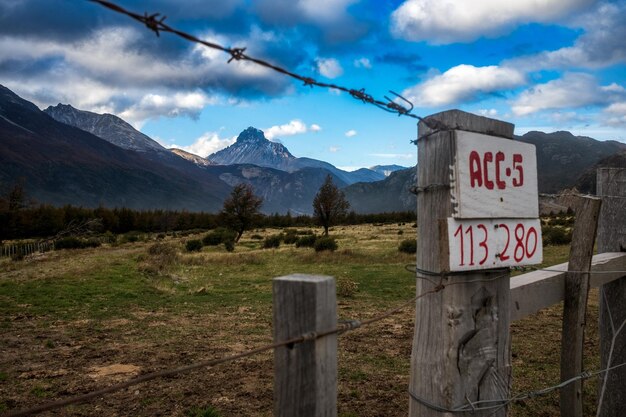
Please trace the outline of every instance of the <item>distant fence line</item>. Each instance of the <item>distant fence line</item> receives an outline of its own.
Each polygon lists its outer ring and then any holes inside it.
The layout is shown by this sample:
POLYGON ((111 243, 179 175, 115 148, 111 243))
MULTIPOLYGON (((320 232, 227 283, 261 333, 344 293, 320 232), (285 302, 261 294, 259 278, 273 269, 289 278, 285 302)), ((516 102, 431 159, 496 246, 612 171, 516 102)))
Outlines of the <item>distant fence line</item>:
POLYGON ((55 241, 43 241, 41 242, 24 243, 9 245, 4 245, 0 246, 0 257, 8 257, 12 258, 32 255, 36 253, 42 253, 54 250, 55 248, 55 241))

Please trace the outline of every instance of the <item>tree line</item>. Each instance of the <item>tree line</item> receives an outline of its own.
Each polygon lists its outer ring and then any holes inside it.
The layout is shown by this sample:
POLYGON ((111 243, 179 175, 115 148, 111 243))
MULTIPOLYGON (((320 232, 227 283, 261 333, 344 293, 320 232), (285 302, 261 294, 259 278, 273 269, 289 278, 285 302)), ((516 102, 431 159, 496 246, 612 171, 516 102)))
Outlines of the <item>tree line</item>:
MULTIPOLYGON (((216 213, 158 210, 133 210, 126 208, 90 208, 67 205, 60 207, 44 204, 36 204, 28 202, 20 186, 15 187, 0 198, 0 241, 30 238, 48 238, 60 234, 72 224, 82 224, 94 219, 99 219, 99 232, 110 232, 116 234, 121 234, 133 231, 142 232, 156 232, 187 231, 197 229, 207 230, 239 222, 243 223, 244 229, 271 227, 311 227, 319 224, 327 231, 329 226, 371 223, 386 223, 415 222, 417 216, 413 211, 372 214, 360 214, 353 211, 347 211, 347 206, 341 201, 337 202, 337 197, 331 185, 326 184, 320 190, 321 195, 318 202, 328 205, 338 204, 340 208, 332 207, 325 212, 326 220, 329 210, 334 210, 330 223, 322 221, 316 216, 285 214, 261 214, 257 211, 260 207, 259 200, 251 197, 252 188, 234 190, 221 213, 216 213), (252 217, 245 216, 237 219, 237 211, 241 209, 236 200, 241 198, 252 205, 252 217), (333 197, 330 201, 324 196, 323 189, 329 190, 333 197)), ((325 211, 324 204, 314 207, 314 211, 325 211)))

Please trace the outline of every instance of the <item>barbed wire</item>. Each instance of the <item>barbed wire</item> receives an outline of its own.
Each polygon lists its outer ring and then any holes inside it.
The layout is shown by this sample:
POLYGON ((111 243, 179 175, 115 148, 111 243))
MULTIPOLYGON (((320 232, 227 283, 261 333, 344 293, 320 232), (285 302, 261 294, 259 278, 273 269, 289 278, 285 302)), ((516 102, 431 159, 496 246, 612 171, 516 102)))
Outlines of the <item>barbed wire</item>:
POLYGON ((477 411, 489 411, 494 410, 494 413, 512 403, 524 401, 548 394, 552 392, 563 388, 579 380, 585 380, 608 372, 626 366, 626 362, 618 365, 608 367, 604 369, 593 371, 585 371, 567 380, 563 381, 558 384, 534 391, 529 391, 521 393, 509 398, 486 400, 471 401, 466 398, 466 403, 457 407, 451 408, 434 404, 418 396, 410 390, 408 392, 411 398, 430 409, 436 411, 454 414, 467 413, 473 413, 477 411))
POLYGON ((412 113, 414 106, 408 99, 393 91, 389 90, 390 94, 396 98, 384 96, 384 100, 377 99, 366 92, 365 88, 355 89, 331 83, 321 82, 311 77, 298 74, 268 61, 257 58, 247 54, 246 47, 228 47, 201 39, 189 33, 177 29, 165 23, 167 17, 159 13, 144 13, 143 15, 129 11, 109 1, 101 0, 87 0, 101 5, 116 12, 127 16, 143 24, 159 37, 161 32, 171 33, 191 42, 203 45, 203 46, 224 52, 230 56, 227 63, 234 61, 248 61, 302 82, 304 86, 328 88, 345 92, 355 99, 367 104, 373 105, 387 112, 416 119, 432 129, 437 130, 443 130, 448 128, 443 123, 435 119, 426 119, 412 113), (396 101, 403 101, 406 106, 400 104, 396 101))
POLYGON ((20 417, 29 416, 65 407, 74 404, 83 403, 101 396, 122 390, 138 384, 159 378, 169 377, 202 368, 211 367, 241 359, 285 346, 291 346, 333 335, 339 335, 378 322, 396 314, 425 296, 441 291, 444 287, 437 287, 412 298, 392 309, 370 319, 364 320, 341 320, 335 328, 320 332, 309 332, 300 336, 286 340, 266 345, 244 352, 237 354, 199 362, 185 366, 149 373, 124 382, 84 394, 37 406, 4 414, 2 417, 20 417))

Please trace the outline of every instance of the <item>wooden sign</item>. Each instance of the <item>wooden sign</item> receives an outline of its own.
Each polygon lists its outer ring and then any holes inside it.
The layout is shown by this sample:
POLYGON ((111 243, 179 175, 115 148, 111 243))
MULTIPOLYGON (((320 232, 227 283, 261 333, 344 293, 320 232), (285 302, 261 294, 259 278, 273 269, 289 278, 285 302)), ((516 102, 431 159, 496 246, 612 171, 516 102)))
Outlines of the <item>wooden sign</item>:
POLYGON ((538 218, 538 195, 536 154, 534 145, 466 131, 456 131, 456 157, 452 173, 451 190, 454 206, 453 217, 461 219, 478 218, 538 218))
POLYGON ((444 270, 453 271, 482 270, 494 268, 538 264, 542 262, 542 244, 541 225, 539 219, 485 219, 461 220, 453 218, 447 218, 447 233, 442 233, 442 237, 448 240, 442 245, 449 250, 449 265, 442 265, 444 270))

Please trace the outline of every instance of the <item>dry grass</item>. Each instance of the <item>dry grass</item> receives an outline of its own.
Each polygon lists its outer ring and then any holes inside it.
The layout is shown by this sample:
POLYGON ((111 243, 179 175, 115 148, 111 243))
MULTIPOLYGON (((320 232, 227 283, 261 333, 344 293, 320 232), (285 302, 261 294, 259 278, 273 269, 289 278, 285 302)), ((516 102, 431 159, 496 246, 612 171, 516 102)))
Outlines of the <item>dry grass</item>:
MULTIPOLYGON (((247 232, 231 254, 221 246, 205 248, 199 253, 184 253, 184 239, 166 239, 175 250, 149 254, 154 241, 75 251, 54 252, 18 263, 0 262, 0 412, 89 391, 126 377, 125 373, 96 374, 95 369, 123 369, 144 373, 247 350, 271 342, 271 278, 295 272, 330 275, 337 277, 339 317, 343 319, 367 319, 414 296, 415 287, 412 275, 404 270, 404 264, 414 263, 414 257, 397 251, 398 243, 415 235, 415 229, 408 225, 336 227, 331 233, 339 242, 338 251, 315 253, 313 249, 282 245, 277 249, 263 250, 255 234, 265 237, 279 232, 271 229, 247 232)), ((223 416, 272 416, 273 354, 265 353, 244 361, 144 384, 87 404, 69 407, 58 415, 71 416, 95 415, 184 416, 190 409, 213 407, 223 416)), ((343 335, 339 342, 339 416, 406 416, 414 311, 410 308, 373 326, 343 335)), ((512 333, 514 392, 538 389, 557 381, 560 343, 560 306, 556 306, 513 324, 512 333)), ((550 396, 514 406, 511 415, 521 417, 558 415, 558 397, 550 396)), ((586 367, 597 368, 597 296, 593 293, 590 304, 586 348, 586 367)), ((568 250, 557 246, 546 251, 546 262, 561 263, 568 250)), ((593 410, 594 384, 586 383, 586 412, 593 410)))

